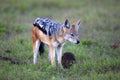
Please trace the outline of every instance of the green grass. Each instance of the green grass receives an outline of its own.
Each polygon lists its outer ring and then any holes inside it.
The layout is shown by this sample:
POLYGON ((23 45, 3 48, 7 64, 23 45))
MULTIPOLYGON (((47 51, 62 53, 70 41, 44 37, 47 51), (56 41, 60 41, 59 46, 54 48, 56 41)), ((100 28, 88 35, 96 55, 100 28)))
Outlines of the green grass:
POLYGON ((0 0, 0 74, 0 80, 119 80, 120 78, 120 47, 113 49, 109 46, 115 42, 120 41, 120 6, 120 1, 118 0, 63 0, 33 0, 35 1, 29 0, 0 0), (44 57, 40 57, 38 54, 38 63, 34 66, 32 61, 33 57, 31 38, 31 29, 34 19, 39 16, 40 17, 48 17, 52 18, 56 21, 64 22, 67 17, 69 19, 71 23, 80 18, 81 18, 82 22, 81 26, 79 30, 79 36, 81 43, 77 45, 69 43, 69 42, 66 43, 63 49, 63 53, 69 51, 73 53, 74 53, 77 63, 70 68, 71 69, 66 69, 62 71, 57 67, 52 67, 48 59, 48 51, 46 48, 44 57), (10 58, 13 61, 9 60, 2 60, 1 56, 10 58), (15 61, 15 63, 19 62, 19 64, 14 64, 15 61))

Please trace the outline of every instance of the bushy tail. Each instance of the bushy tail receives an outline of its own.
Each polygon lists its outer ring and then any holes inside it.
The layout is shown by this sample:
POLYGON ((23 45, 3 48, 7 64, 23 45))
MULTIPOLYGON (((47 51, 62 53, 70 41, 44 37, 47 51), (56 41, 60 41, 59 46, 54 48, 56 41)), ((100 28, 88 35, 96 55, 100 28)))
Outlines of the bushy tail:
POLYGON ((44 51, 44 44, 45 43, 41 42, 39 48, 39 52, 40 56, 43 55, 44 51))

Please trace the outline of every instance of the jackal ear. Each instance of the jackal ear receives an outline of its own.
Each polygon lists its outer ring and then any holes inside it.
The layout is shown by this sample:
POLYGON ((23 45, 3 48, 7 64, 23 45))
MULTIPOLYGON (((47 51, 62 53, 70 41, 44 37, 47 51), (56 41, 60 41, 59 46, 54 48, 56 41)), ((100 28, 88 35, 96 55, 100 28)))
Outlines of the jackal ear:
POLYGON ((81 20, 78 20, 76 23, 75 27, 77 31, 79 29, 81 22, 81 20))
POLYGON ((70 24, 68 20, 69 19, 66 19, 64 24, 66 28, 70 29, 68 28, 70 28, 70 24))

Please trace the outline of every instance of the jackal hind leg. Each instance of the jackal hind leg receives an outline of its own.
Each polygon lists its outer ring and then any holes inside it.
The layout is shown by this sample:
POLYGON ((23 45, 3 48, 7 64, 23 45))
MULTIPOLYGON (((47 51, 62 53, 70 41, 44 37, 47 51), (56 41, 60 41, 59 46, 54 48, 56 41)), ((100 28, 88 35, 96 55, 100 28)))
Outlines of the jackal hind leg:
POLYGON ((39 52, 40 41, 39 40, 35 40, 37 41, 33 44, 35 44, 34 47, 35 45, 34 49, 33 62, 35 65, 37 62, 37 56, 39 52))

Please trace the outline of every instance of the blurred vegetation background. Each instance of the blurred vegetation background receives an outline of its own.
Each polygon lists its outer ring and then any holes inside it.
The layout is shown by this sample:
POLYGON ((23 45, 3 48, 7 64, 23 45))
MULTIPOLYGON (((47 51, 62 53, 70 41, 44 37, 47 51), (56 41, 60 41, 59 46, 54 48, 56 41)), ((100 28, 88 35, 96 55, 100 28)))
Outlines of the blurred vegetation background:
POLYGON ((119 80, 120 78, 120 23, 120 0, 0 0, 0 80, 55 80, 119 80), (81 19, 82 23, 80 28, 79 31, 79 36, 81 43, 78 45, 76 45, 69 43, 66 44, 63 49, 63 53, 67 51, 73 52, 76 57, 77 61, 77 63, 71 67, 71 69, 67 69, 63 72, 62 72, 57 68, 52 67, 48 59, 48 53, 47 49, 46 49, 44 57, 42 57, 38 56, 38 63, 35 65, 33 65, 32 60, 33 53, 32 51, 31 34, 31 30, 32 24, 34 20, 37 17, 46 17, 51 18, 56 21, 59 22, 64 23, 65 19, 68 19, 71 23, 79 19, 81 19))

